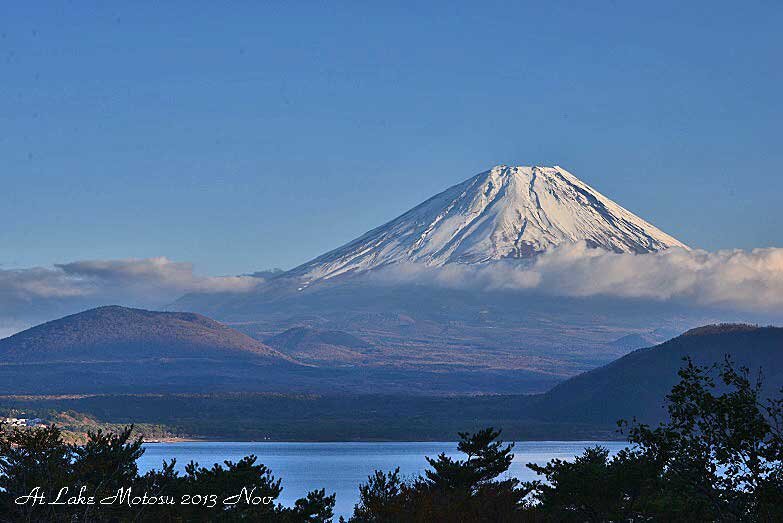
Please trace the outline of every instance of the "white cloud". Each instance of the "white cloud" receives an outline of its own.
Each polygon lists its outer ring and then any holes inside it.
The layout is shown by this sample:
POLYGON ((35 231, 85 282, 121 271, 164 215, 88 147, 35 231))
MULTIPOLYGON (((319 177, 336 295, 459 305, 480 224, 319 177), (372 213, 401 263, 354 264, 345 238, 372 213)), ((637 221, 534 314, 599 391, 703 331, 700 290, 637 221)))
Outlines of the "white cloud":
POLYGON ((553 249, 531 261, 506 260, 480 266, 456 265, 434 268, 411 264, 388 268, 377 278, 388 283, 408 281, 479 290, 532 290, 557 295, 582 297, 603 296, 684 302, 702 306, 716 306, 766 312, 778 312, 783 305, 783 248, 755 249, 751 251, 731 250, 712 252, 697 250, 670 249, 656 254, 619 254, 588 248, 583 242, 553 249))
POLYGON ((265 280, 259 275, 225 276, 201 276, 194 273, 192 263, 176 262, 163 257, 144 259, 104 260, 90 260, 59 264, 52 267, 40 267, 17 269, 0 269, 0 337, 40 321, 100 305, 113 304, 150 308, 160 308, 189 292, 213 293, 218 292, 248 292, 265 280))
MULTIPOLYGON (((640 299, 697 306, 723 307, 731 310, 766 313, 777 316, 783 313, 783 249, 775 248, 710 252, 672 249, 660 253, 643 255, 617 254, 573 244, 559 247, 528 261, 506 260, 483 265, 452 264, 438 269, 417 264, 402 264, 388 267, 370 275, 374 281, 387 284, 416 283, 481 291, 510 290, 576 297, 602 296, 640 299)), ((267 279, 279 276, 279 271, 236 276, 203 276, 195 274, 192 264, 160 258, 108 260, 89 260, 58 264, 49 268, 0 269, 0 337, 36 323, 99 305, 114 304, 147 308, 161 308, 187 293, 250 292, 267 279)))
POLYGON ((4 270, 0 268, 0 300, 4 301, 19 300, 29 300, 37 298, 59 298, 79 296, 85 292, 78 283, 71 280, 62 271, 37 267, 36 268, 4 270))
POLYGON ((55 265, 56 269, 62 271, 67 277, 78 280, 87 285, 107 286, 138 290, 146 290, 169 291, 177 293, 194 292, 245 292, 253 289, 262 280, 253 275, 208 277, 194 275, 192 263, 172 261, 164 257, 142 259, 102 260, 87 260, 55 265))

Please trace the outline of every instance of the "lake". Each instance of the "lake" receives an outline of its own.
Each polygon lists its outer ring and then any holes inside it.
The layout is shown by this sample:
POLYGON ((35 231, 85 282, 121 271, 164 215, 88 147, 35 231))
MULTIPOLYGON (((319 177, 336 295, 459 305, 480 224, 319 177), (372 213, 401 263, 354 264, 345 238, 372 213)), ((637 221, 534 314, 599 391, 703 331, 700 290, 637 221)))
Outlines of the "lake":
MULTIPOLYGON (((442 452, 454 457, 460 457, 454 442, 390 442, 382 443, 360 442, 310 443, 252 442, 178 442, 145 444, 145 453, 138 461, 140 472, 160 467, 163 460, 177 459, 177 467, 181 472, 192 459, 205 467, 226 460, 236 461, 249 454, 255 454, 261 462, 270 468, 276 478, 282 478, 283 491, 278 501, 288 506, 311 490, 325 487, 327 494, 336 493, 335 519, 341 515, 349 517, 358 498, 358 487, 376 468, 385 471, 399 467, 402 475, 406 477, 416 476, 428 468, 424 456, 433 457, 442 452)), ((536 475, 524 466, 530 462, 543 464, 554 458, 571 459, 587 446, 598 445, 606 447, 613 453, 626 446, 624 442, 578 441, 537 441, 533 442, 517 442, 514 451, 515 457, 509 472, 521 480, 536 480, 536 475)))

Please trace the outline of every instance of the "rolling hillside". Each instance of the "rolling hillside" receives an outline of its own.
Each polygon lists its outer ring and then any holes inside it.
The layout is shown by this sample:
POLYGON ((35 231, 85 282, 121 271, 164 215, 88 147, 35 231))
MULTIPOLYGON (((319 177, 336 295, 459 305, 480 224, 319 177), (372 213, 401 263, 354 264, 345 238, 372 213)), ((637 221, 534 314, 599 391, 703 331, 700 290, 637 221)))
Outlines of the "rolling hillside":
POLYGON ((760 369, 764 379, 766 395, 775 394, 783 384, 783 328, 754 326, 741 324, 722 324, 696 328, 657 346, 637 350, 609 364, 564 381, 542 396, 530 414, 541 419, 600 424, 610 424, 621 418, 630 419, 635 416, 646 422, 656 422, 664 416, 663 399, 678 380, 677 371, 683 364, 683 360, 687 355, 698 365, 710 365, 723 362, 727 354, 737 366, 746 366, 755 377, 760 369))
POLYGON ((290 358, 264 344, 218 322, 194 313, 159 312, 115 306, 106 306, 89 310, 42 324, 0 340, 0 362, 36 363, 51 362, 124 361, 130 360, 172 358, 251 358, 257 364, 269 364, 292 363, 290 358))

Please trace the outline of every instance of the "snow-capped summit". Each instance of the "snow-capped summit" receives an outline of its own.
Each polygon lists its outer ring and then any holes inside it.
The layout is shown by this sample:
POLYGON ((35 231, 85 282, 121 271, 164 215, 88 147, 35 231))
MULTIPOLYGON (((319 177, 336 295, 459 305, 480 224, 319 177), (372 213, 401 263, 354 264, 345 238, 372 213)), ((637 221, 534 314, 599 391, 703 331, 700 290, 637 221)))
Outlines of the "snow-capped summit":
POLYGON ((434 267, 450 263, 477 263, 506 258, 526 258, 563 243, 585 241, 590 246, 623 253, 649 253, 672 247, 689 248, 683 244, 601 194, 561 167, 516 166, 499 165, 448 189, 424 202, 390 222, 368 232, 357 239, 290 271, 307 282, 351 272, 359 272, 397 262, 420 262, 434 267))

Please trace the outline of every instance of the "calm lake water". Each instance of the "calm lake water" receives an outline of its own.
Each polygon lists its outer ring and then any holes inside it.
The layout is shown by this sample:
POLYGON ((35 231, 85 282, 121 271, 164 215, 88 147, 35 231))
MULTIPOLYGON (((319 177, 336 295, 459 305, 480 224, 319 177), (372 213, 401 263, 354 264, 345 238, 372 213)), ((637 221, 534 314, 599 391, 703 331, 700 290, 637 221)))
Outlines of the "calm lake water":
MULTIPOLYGON (((180 471, 192 460, 207 467, 228 460, 235 461, 249 454, 256 454, 260 462, 268 466, 277 478, 282 478, 283 491, 279 501, 288 506, 311 490, 325 488, 328 493, 337 493, 335 515, 349 516, 358 500, 358 486, 376 469, 387 471, 399 466, 402 475, 407 477, 419 475, 428 467, 424 456, 433 457, 442 452, 458 458, 455 442, 331 443, 216 442, 180 442, 171 443, 145 444, 145 454, 138 460, 140 472, 160 467, 163 460, 177 459, 177 466, 180 471)), ((517 442, 514 450, 515 456, 509 473, 522 480, 533 480, 537 476, 524 466, 530 462, 543 464, 554 458, 571 459, 587 446, 602 445, 614 453, 628 444, 621 442, 581 441, 577 442, 541 441, 535 442, 517 442)))

